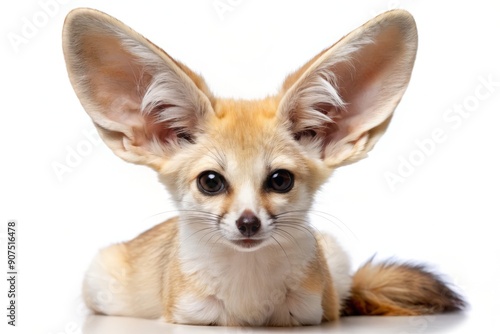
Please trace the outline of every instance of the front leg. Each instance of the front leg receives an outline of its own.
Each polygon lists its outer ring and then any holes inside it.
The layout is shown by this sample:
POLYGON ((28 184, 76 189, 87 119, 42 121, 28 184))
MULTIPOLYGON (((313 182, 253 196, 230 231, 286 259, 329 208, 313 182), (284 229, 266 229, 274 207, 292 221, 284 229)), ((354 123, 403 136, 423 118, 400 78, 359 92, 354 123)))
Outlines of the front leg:
POLYGON ((340 301, 338 297, 338 293, 334 287, 333 281, 321 248, 318 247, 315 258, 309 263, 304 277, 298 285, 297 283, 295 289, 291 289, 287 297, 287 304, 292 323, 296 322, 300 325, 313 325, 321 323, 323 321, 331 321, 338 320, 340 315, 340 301))
POLYGON ((225 313, 223 303, 214 296, 202 296, 190 293, 186 293, 179 298, 174 308, 175 310, 172 315, 171 322, 180 324, 197 325, 230 325, 229 320, 225 313))
POLYGON ((290 320, 290 324, 294 326, 309 325, 317 325, 321 323, 323 317, 322 296, 318 293, 313 293, 304 290, 300 291, 291 292, 287 298, 287 304, 290 320))

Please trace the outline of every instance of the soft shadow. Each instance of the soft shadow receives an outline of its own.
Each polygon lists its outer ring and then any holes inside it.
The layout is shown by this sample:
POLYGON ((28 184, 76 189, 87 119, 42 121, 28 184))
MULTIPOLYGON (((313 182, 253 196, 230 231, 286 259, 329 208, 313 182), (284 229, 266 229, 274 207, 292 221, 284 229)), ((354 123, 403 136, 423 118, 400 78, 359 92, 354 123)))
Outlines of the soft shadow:
POLYGON ((374 333, 424 333, 428 334, 439 333, 454 333, 457 328, 462 326, 467 321, 468 317, 466 312, 454 312, 445 314, 422 316, 398 316, 390 317, 362 316, 346 317, 341 319, 340 326, 340 331, 349 331, 349 333, 366 333, 367 328, 374 333))
POLYGON ((216 333, 239 334, 260 333, 258 334, 271 333, 336 333, 335 328, 339 328, 339 323, 334 323, 324 324, 320 326, 313 326, 290 328, 273 328, 251 327, 233 327, 211 326, 193 326, 168 324, 160 321, 135 318, 91 315, 87 318, 84 324, 82 334, 108 334, 112 333, 129 334, 143 333, 154 334, 169 334, 173 333, 178 334, 182 333, 197 334, 211 334, 216 333))
POLYGON ((408 317, 403 316, 393 317, 370 317, 362 316, 341 318, 339 322, 324 324, 320 326, 312 326, 289 328, 230 327, 210 326, 193 326, 168 324, 158 320, 151 320, 135 318, 91 315, 87 318, 83 327, 83 334, 108 334, 112 333, 129 334, 143 333, 154 334, 169 334, 173 333, 206 334, 220 333, 235 334, 243 334, 256 333, 260 334, 271 333, 348 333, 352 334, 359 333, 368 333, 372 334, 381 333, 427 333, 431 334, 438 333, 451 333, 466 321, 468 315, 464 312, 437 315, 408 317))

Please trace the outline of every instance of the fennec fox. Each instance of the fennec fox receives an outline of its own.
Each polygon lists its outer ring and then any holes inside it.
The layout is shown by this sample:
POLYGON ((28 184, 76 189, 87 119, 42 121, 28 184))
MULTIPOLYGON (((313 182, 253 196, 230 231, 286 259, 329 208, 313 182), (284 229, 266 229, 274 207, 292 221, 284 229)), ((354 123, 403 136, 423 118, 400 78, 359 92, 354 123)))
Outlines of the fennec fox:
POLYGON ((179 215, 143 233, 131 241, 111 246, 100 251, 91 264, 84 282, 84 299, 95 313, 161 319, 171 323, 240 326, 299 326, 337 320, 341 315, 417 315, 460 309, 464 304, 462 298, 422 266, 390 262, 376 263, 369 261, 352 275, 347 256, 332 237, 316 232, 310 225, 308 215, 316 192, 337 167, 352 163, 365 157, 385 130, 409 82, 417 49, 417 31, 412 15, 399 9, 378 16, 321 52, 287 78, 276 95, 257 100, 216 99, 201 77, 118 20, 93 9, 75 9, 66 18, 63 35, 64 54, 71 83, 103 140, 116 155, 129 162, 146 165, 156 170, 178 207, 179 215), (101 299, 102 291, 113 290, 112 299, 101 299))

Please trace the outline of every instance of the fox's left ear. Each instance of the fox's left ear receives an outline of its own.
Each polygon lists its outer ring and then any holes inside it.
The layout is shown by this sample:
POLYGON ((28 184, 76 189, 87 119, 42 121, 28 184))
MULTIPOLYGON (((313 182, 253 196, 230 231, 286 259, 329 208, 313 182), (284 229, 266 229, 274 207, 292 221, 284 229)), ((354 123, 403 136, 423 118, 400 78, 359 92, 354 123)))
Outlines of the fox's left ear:
POLYGON ((337 43, 319 54, 296 72, 288 77, 284 83, 278 114, 288 126, 298 142, 316 155, 321 157, 330 168, 354 162, 366 156, 388 125, 394 110, 401 98, 409 82, 417 50, 417 31, 413 18, 407 11, 395 10, 380 15, 346 36, 337 43))

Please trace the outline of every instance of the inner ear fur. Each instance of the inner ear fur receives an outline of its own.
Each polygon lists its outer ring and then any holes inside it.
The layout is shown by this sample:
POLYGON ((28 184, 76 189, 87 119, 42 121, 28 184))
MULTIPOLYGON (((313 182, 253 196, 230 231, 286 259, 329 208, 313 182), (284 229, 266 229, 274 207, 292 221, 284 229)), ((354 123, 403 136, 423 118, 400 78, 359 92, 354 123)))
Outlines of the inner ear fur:
POLYGON ((365 157, 388 126, 393 112, 400 100, 410 80, 417 49, 417 30, 413 18, 408 12, 401 10, 393 10, 380 15, 353 31, 331 47, 323 51, 286 79, 282 87, 282 98, 278 112, 294 136, 306 149, 322 159, 330 168, 351 163, 365 157))
POLYGON ((90 9, 80 8, 69 13, 65 21, 63 32, 63 48, 70 80, 84 108, 92 119, 105 143, 119 156, 127 161, 143 164, 158 168, 164 159, 171 157, 181 146, 192 141, 203 128, 203 121, 207 114, 213 112, 211 105, 212 96, 203 79, 182 64, 173 59, 159 48, 121 22, 101 12, 90 9))

